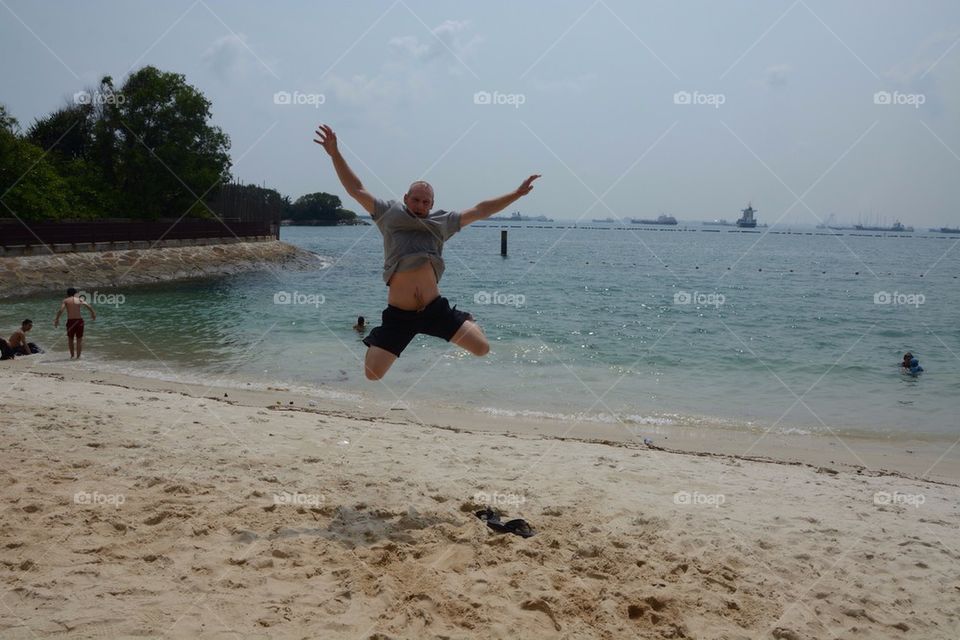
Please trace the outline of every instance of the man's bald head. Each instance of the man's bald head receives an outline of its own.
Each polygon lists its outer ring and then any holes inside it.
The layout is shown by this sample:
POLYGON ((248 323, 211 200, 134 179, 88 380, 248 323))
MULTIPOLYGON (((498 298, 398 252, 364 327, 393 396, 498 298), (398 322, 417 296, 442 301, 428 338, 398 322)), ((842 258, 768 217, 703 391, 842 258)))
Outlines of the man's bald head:
POLYGON ((428 215, 433 206, 434 200, 434 191, 431 185, 424 181, 415 181, 410 186, 404 197, 404 203, 409 210, 419 217, 424 217, 428 215))

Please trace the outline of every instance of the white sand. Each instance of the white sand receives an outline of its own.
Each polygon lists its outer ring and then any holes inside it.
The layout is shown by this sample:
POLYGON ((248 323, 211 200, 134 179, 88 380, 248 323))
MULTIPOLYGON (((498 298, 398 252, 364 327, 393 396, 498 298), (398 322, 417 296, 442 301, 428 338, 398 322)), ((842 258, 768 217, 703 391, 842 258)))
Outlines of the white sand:
MULTIPOLYGON (((503 434, 426 426, 392 411, 385 419, 283 396, 284 408, 266 408, 277 396, 198 388, 195 397, 167 390, 171 385, 127 378, 96 384, 77 374, 32 374, 23 360, 0 368, 5 407, 0 416, 0 488, 2 492, 0 638, 71 637, 292 638, 960 638, 960 512, 956 479, 938 482, 870 471, 852 467, 766 462, 652 450, 632 443, 608 444, 552 439, 527 428, 503 434), (509 517, 524 517, 539 533, 530 539, 492 533, 472 512, 490 499, 509 517)), ((883 467, 930 467, 894 454, 883 467)))

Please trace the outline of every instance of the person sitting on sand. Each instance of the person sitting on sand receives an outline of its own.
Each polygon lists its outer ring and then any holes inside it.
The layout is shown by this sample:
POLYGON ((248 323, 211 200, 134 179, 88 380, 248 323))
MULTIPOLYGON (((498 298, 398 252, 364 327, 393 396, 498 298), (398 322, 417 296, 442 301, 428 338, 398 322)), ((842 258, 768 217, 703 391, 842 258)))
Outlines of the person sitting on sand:
POLYGON ((61 315, 66 309, 67 315, 66 329, 71 360, 75 355, 78 360, 82 352, 82 343, 84 332, 84 322, 81 312, 82 308, 87 308, 90 312, 92 321, 96 321, 96 313, 92 306, 76 295, 78 291, 72 287, 67 289, 67 297, 63 300, 54 320, 54 327, 58 327, 61 315))
POLYGON ((26 319, 22 321, 21 328, 16 331, 12 334, 7 342, 13 356, 26 356, 34 354, 41 353, 41 351, 37 345, 27 340, 26 333, 32 329, 33 324, 31 319, 26 319))
POLYGON ((363 316, 358 316, 357 323, 352 328, 359 333, 363 334, 366 330, 365 319, 363 316))
POLYGON ((382 313, 382 322, 362 341, 368 346, 364 366, 366 379, 375 380, 381 379, 416 335, 422 333, 442 338, 457 345, 478 356, 488 354, 489 346, 486 336, 470 314, 450 306, 448 300, 440 295, 438 284, 445 268, 442 252, 444 242, 467 225, 495 214, 531 191, 538 175, 531 175, 515 190, 502 196, 484 201, 461 212, 438 211, 431 214, 434 202, 434 190, 430 184, 419 180, 411 184, 401 202, 380 200, 369 193, 338 150, 336 134, 328 125, 319 125, 314 141, 322 146, 331 158, 338 177, 345 189, 371 216, 383 236, 385 262, 382 277, 389 289, 386 308, 382 313))

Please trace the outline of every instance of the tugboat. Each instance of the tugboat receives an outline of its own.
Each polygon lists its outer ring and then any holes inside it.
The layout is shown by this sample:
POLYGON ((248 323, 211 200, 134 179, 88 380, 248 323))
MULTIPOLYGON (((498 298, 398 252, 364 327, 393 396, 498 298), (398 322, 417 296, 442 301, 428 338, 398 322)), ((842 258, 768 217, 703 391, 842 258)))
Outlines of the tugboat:
POLYGON ((497 220, 503 220, 511 222, 554 222, 554 220, 543 215, 537 216, 522 216, 518 210, 506 218, 502 217, 495 217, 490 219, 497 220))
POLYGON ((719 220, 708 221, 704 221, 701 223, 705 226, 734 226, 733 224, 724 219, 717 219, 719 220))
POLYGON ((900 232, 904 232, 909 233, 914 231, 914 227, 906 227, 897 219, 891 227, 873 226, 867 226, 860 224, 854 225, 854 229, 860 231, 900 232))
POLYGON ((655 220, 649 219, 635 219, 631 218, 629 222, 636 224, 659 225, 677 225, 678 223, 675 217, 662 214, 655 220))
POLYGON ((751 203, 748 203, 748 207, 741 210, 743 215, 736 221, 736 226, 740 228, 753 228, 757 227, 757 222, 753 215, 758 211, 753 209, 751 203))

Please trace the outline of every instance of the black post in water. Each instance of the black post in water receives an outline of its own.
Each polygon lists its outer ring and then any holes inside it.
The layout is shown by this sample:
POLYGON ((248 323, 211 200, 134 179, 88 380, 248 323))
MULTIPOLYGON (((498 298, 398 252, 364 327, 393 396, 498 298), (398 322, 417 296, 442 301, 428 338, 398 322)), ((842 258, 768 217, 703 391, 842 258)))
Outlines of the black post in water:
POLYGON ((507 256, 507 236, 508 230, 501 230, 501 251, 500 249, 501 256, 507 256))

